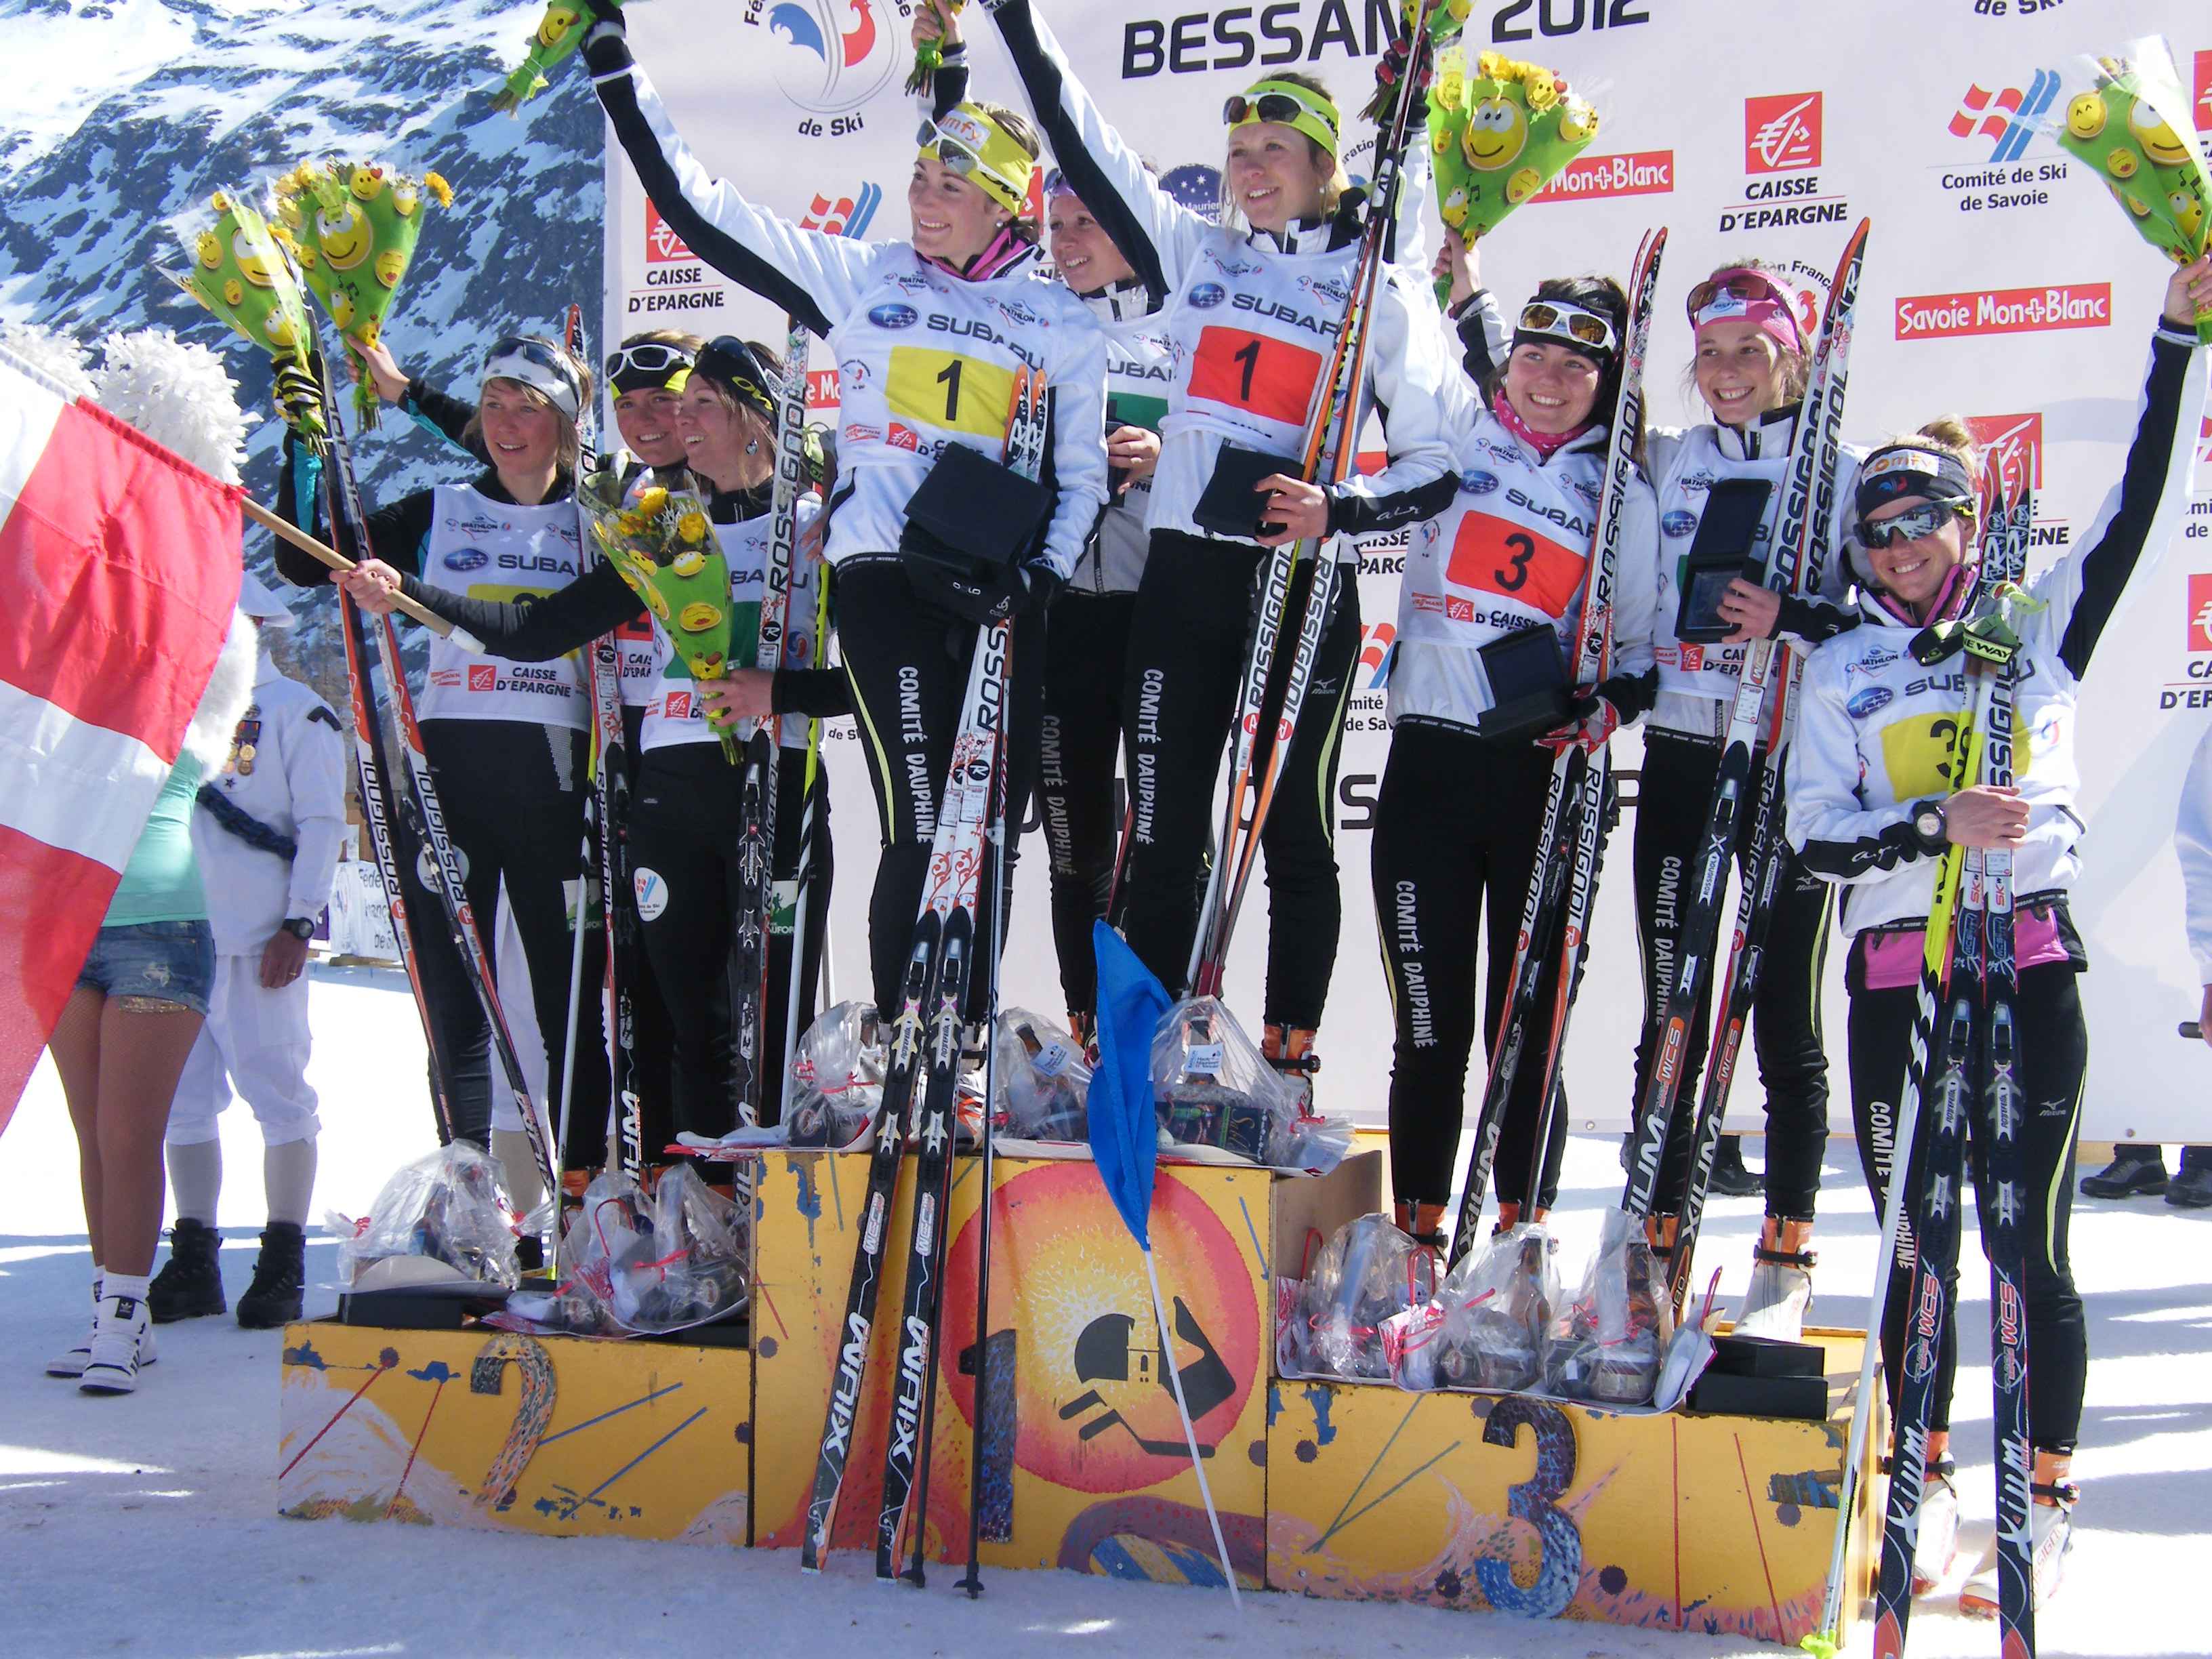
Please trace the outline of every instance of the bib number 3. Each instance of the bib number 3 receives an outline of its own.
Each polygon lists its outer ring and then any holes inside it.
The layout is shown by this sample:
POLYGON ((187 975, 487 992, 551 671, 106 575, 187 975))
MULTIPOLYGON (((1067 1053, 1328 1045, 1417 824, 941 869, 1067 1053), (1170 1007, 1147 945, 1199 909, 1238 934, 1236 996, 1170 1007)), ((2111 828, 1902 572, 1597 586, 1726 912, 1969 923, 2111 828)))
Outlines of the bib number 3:
POLYGON ((1485 514, 1469 512, 1462 520, 1445 572, 1447 581, 1456 586, 1478 589, 1511 599, 1554 621, 1563 617, 1580 589, 1588 555, 1532 532, 1528 528, 1485 514))

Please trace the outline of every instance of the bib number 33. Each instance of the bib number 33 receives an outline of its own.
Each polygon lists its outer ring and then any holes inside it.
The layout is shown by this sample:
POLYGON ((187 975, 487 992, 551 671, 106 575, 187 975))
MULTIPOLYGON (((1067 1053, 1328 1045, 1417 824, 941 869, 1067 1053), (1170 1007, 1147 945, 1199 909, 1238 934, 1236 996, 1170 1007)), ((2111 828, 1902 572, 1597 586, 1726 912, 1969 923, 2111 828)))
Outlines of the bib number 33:
POLYGON ((890 352, 886 384, 886 400, 890 414, 941 430, 967 433, 995 440, 1004 436, 1013 402, 1014 374, 1008 368, 963 355, 918 347, 897 346, 890 352))

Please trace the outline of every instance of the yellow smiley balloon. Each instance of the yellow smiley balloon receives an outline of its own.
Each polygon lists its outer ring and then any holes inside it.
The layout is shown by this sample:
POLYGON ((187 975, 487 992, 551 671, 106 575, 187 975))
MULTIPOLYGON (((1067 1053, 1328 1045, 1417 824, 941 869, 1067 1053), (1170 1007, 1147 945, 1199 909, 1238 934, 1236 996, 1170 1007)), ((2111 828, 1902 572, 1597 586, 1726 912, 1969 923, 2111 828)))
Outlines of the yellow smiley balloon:
POLYGON ((2114 147, 2108 154, 2106 163, 2107 171, 2116 179, 2124 179, 2132 177, 2138 169, 2138 159, 2134 150, 2123 145, 2114 147))
POLYGON ((365 216, 350 202, 343 204, 336 212, 322 211, 316 215, 316 229, 322 253, 334 269, 343 270, 356 267, 368 256, 374 238, 365 216))
POLYGON ((1462 148, 1471 167, 1481 171, 1500 171, 1512 163, 1526 146, 1528 131, 1527 115, 1519 104, 1504 95, 1481 100, 1472 109, 1462 148))

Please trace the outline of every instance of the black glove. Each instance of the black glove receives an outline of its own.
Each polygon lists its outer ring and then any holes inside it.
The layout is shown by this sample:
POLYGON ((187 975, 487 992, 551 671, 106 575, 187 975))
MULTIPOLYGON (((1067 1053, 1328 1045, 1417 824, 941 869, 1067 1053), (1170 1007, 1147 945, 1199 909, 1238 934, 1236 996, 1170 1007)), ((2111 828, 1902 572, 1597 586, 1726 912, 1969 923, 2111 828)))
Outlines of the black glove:
POLYGON ((1066 581, 1048 562, 1041 557, 1021 565, 1003 567, 970 579, 958 576, 926 561, 908 562, 918 590, 943 602, 950 610, 975 623, 988 625, 1027 614, 1040 614, 1066 581))
POLYGON ((275 402, 285 422, 296 432, 305 429, 319 431, 323 397, 324 363, 319 353, 311 353, 308 367, 303 368, 295 359, 280 359, 275 367, 273 388, 275 402))
POLYGON ((633 62, 627 46, 626 21, 621 5, 611 0, 585 0, 586 7, 596 20, 585 35, 580 52, 588 70, 596 76, 618 73, 633 62))

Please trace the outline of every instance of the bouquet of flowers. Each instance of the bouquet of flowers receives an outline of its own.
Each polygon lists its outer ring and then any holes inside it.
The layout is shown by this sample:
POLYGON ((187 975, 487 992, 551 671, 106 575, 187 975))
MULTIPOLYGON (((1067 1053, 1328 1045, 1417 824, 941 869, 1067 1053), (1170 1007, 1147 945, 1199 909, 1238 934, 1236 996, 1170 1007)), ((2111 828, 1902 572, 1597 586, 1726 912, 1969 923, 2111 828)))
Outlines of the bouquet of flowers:
MULTIPOLYGON (((577 495, 599 548, 662 627, 692 677, 702 683, 723 678, 728 672, 732 634, 731 580, 726 559, 714 536, 704 504, 696 496, 651 485, 626 503, 618 476, 601 471, 584 479, 577 495)), ((725 727, 719 735, 726 759, 740 764, 744 748, 733 732, 725 727)))
POLYGON ((1512 210, 1535 195, 1590 143, 1599 127, 1598 113, 1591 105, 1569 93, 1566 82, 1549 70, 1485 51, 1470 76, 1462 61, 1444 66, 1431 98, 1429 125, 1443 222, 1470 240, 1492 230, 1512 210))
MULTIPOLYGON (((933 39, 919 43, 915 49, 914 66, 904 84, 904 89, 909 94, 927 97, 933 92, 934 74, 943 65, 943 52, 939 40, 933 39)), ((956 13, 963 9, 967 0, 948 0, 949 9, 956 13)))
MULTIPOLYGON (((1420 17, 1425 0, 1403 0, 1401 37, 1385 48, 1376 67, 1376 91, 1360 112, 1364 118, 1379 124, 1387 121, 1396 106, 1398 91, 1406 76, 1412 54, 1412 33, 1420 17)), ((1433 66, 1438 56, 1459 37, 1472 10, 1474 0, 1430 0, 1426 27, 1433 66)))
MULTIPOLYGON (((178 286, 242 336, 277 359, 308 370, 312 332, 295 270, 259 211, 226 191, 216 191, 209 201, 216 216, 213 224, 185 240, 190 263, 185 271, 167 273, 178 286)), ((320 416, 310 410, 304 422, 312 434, 321 434, 320 416)))
MULTIPOLYGON (((2143 238, 2179 264, 2186 264, 2205 252, 2212 236, 2212 180, 2195 142, 2191 103, 2163 40, 2152 39, 2131 44, 2125 56, 2082 61, 2091 88, 2071 99, 2054 136, 2062 147, 2102 179, 2143 238)), ((2212 310, 2197 313, 2199 341, 2212 344, 2212 310)))
MULTIPOLYGON (((375 344, 420 236, 424 195, 443 208, 452 205, 452 188, 434 171, 419 179, 381 165, 331 159, 303 163, 276 180, 277 237, 296 259, 305 282, 336 324, 359 368, 359 347, 375 344)), ((377 398, 366 371, 359 375, 354 402, 364 426, 375 424, 377 398)))
POLYGON ((595 20, 586 7, 574 0, 550 0, 532 36, 521 64, 491 98, 491 108, 519 116, 520 106, 549 86, 548 72, 575 52, 595 20))

